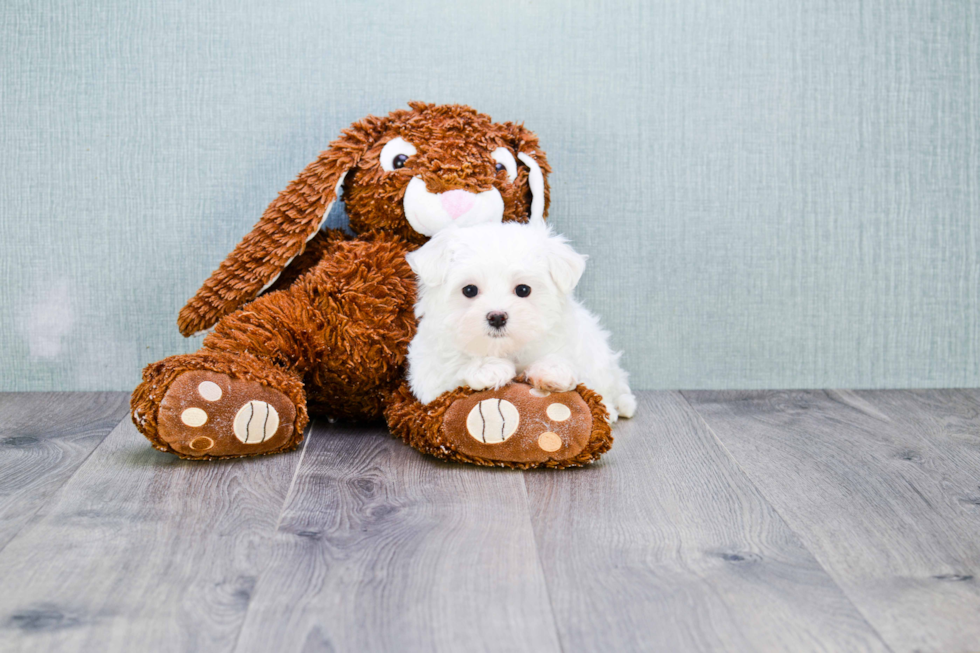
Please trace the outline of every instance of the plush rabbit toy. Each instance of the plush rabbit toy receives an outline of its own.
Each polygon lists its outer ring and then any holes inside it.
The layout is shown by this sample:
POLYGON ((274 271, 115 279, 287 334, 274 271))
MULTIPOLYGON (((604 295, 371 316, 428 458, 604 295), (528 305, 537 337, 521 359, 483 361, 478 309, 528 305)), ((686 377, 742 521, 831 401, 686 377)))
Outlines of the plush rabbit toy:
POLYGON ((549 167, 535 135, 519 124, 498 123, 466 106, 411 103, 409 109, 363 119, 350 127, 276 198, 256 225, 181 311, 177 322, 184 336, 214 327, 197 353, 173 356, 148 366, 132 397, 133 422, 156 448, 185 458, 210 459, 277 453, 293 449, 302 441, 309 414, 360 420, 386 419, 390 430, 416 449, 448 460, 517 468, 578 466, 595 460, 611 446, 612 439, 599 396, 583 386, 567 393, 541 393, 518 380, 497 390, 456 389, 423 406, 412 395, 405 380, 406 352, 416 326, 414 314, 415 278, 404 257, 446 225, 469 226, 486 222, 543 220, 547 212, 549 167), (332 205, 342 193, 354 238, 339 230, 321 228, 332 205))

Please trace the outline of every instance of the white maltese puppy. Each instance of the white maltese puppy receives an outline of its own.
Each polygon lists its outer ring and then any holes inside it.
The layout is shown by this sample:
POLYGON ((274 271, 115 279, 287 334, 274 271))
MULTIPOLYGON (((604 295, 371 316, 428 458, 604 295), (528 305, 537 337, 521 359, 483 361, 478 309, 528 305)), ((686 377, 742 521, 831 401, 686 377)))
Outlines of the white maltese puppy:
POLYGON ((636 400, 627 384, 627 373, 618 365, 619 354, 610 350, 608 333, 601 328, 597 317, 570 295, 584 271, 586 259, 542 224, 500 223, 442 230, 418 250, 407 255, 407 261, 418 276, 418 299, 415 310, 419 322, 417 334, 410 344, 408 354, 410 388, 420 401, 427 404, 443 393, 464 384, 476 390, 501 387, 522 373, 536 389, 557 392, 573 390, 580 382, 601 395, 611 421, 635 414, 636 400))

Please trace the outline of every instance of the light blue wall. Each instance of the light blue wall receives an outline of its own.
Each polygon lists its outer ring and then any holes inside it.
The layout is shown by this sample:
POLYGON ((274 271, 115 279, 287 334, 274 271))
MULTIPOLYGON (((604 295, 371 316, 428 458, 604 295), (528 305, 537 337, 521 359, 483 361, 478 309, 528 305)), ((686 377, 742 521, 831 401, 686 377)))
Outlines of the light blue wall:
POLYGON ((368 113, 385 113, 410 99, 468 103, 500 120, 522 120, 538 133, 553 165, 553 222, 593 258, 581 294, 605 319, 639 388, 980 385, 980 2, 929 0, 574 2, 565 1, 231 2, 204 3, 90 3, 4 2, 0 15, 0 280, 0 389, 131 389, 143 364, 197 347, 176 333, 176 312, 285 185, 346 125, 368 113))

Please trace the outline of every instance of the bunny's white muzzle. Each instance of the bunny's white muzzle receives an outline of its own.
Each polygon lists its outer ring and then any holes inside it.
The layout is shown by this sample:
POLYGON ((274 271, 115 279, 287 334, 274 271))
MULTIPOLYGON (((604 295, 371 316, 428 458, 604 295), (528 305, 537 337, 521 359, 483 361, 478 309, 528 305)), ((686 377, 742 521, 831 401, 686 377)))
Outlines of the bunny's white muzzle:
POLYGON ((420 177, 414 177, 407 187, 403 201, 406 218, 415 231, 430 237, 440 230, 450 225, 465 227, 494 222, 502 222, 504 207, 503 199, 496 187, 478 194, 462 190, 454 190, 441 193, 432 193, 428 191, 425 183, 420 177))

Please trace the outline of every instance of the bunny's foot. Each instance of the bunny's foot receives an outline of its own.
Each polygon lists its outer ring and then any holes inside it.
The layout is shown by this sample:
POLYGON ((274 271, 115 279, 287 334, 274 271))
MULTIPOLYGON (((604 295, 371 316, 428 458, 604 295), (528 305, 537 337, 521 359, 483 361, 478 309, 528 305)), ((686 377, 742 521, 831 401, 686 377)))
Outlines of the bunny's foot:
POLYGON ((521 382, 513 382, 499 389, 479 392, 462 388, 446 393, 428 405, 421 405, 404 385, 397 390, 386 413, 391 431, 416 449, 444 459, 481 465, 526 469, 540 467, 561 468, 585 465, 596 460, 612 446, 612 436, 600 396, 581 384, 573 391, 548 393, 521 382))
POLYGON ((294 449, 302 440, 307 418, 302 385, 298 379, 251 356, 201 351, 187 356, 174 356, 147 367, 143 382, 132 395, 133 422, 156 448, 185 458, 212 459, 275 453, 294 449))

